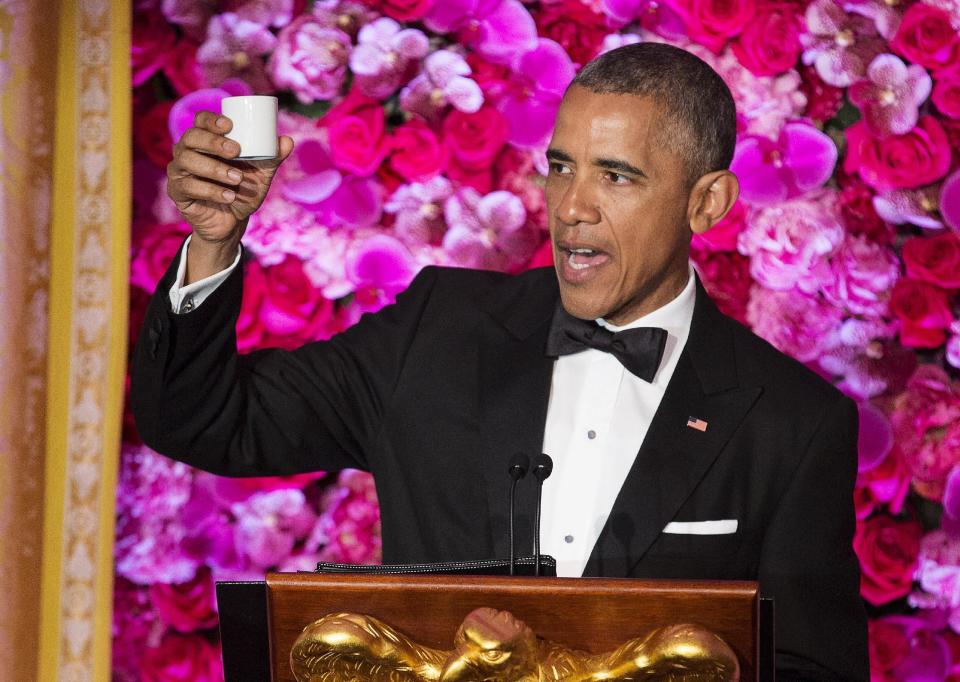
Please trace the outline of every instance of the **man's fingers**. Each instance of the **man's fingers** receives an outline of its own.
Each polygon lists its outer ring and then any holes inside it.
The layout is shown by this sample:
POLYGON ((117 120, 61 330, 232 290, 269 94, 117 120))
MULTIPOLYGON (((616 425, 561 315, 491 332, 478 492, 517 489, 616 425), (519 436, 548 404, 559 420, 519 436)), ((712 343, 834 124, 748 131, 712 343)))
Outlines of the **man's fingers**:
POLYGON ((192 176, 187 176, 173 180, 168 180, 168 193, 172 200, 177 203, 199 200, 203 200, 218 203, 231 203, 236 197, 236 191, 230 188, 192 176))
POLYGON ((232 121, 223 115, 208 111, 199 111, 195 117, 194 125, 198 128, 204 129, 210 132, 221 134, 228 132, 232 127, 232 121))
POLYGON ((186 130, 178 143, 179 149, 190 149, 225 158, 233 158, 239 154, 240 148, 238 143, 223 136, 197 127, 186 130))
POLYGON ((212 180, 229 185, 237 185, 242 181, 243 175, 240 170, 212 156, 188 149, 183 149, 178 154, 175 162, 168 167, 168 176, 173 178, 190 175, 212 180))

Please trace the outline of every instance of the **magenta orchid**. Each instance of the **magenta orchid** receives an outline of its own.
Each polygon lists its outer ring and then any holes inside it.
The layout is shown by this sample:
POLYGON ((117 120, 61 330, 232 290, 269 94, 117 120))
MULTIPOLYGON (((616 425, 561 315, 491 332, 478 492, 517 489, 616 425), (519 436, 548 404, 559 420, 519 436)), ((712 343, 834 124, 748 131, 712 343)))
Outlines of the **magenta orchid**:
POLYGON ((173 105, 168 116, 168 129, 172 140, 175 144, 187 129, 193 126, 197 114, 201 111, 211 111, 218 114, 221 110, 221 102, 225 97, 248 95, 252 94, 249 85, 237 79, 230 79, 221 84, 221 87, 198 90, 192 92, 176 101, 173 105))
POLYGON ((883 51, 884 41, 878 34, 872 19, 856 14, 849 14, 835 0, 816 0, 807 7, 805 18, 809 32, 801 34, 801 42, 804 48, 803 59, 804 64, 814 64, 820 77, 826 82, 837 87, 847 87, 863 77, 870 61, 883 51))
POLYGON ((763 205, 784 201, 801 195, 823 185, 831 176, 838 157, 838 151, 830 137, 807 123, 799 120, 785 124, 776 142, 761 136, 749 136, 739 140, 731 168, 741 181, 741 198, 747 203, 763 205))
POLYGON ((426 57, 423 72, 411 81, 401 92, 400 101, 403 107, 428 119, 434 119, 448 104, 465 113, 475 113, 483 105, 484 97, 480 86, 470 78, 471 68, 461 56, 449 50, 439 50, 426 57))
POLYGON ((386 203, 384 208, 389 213, 395 214, 396 218, 395 228, 398 234, 406 239, 434 244, 439 244, 446 229, 444 217, 444 203, 453 193, 453 184, 443 176, 437 176, 425 182, 401 185, 386 203))
POLYGON ((916 125, 918 118, 918 107, 929 98, 933 80, 923 67, 915 65, 908 66, 896 56, 889 54, 882 54, 874 58, 867 70, 867 80, 856 82, 849 89, 850 100, 861 108, 868 130, 876 137, 905 134, 916 125))
POLYGON ((428 53, 429 41, 423 32, 412 28, 404 29, 395 21, 387 17, 382 17, 361 28, 358 35, 358 43, 350 57, 350 66, 362 91, 369 96, 382 99, 388 97, 403 83, 404 77, 410 78, 409 70, 428 53))
POLYGON ((443 246, 454 261, 463 265, 487 269, 505 270, 517 265, 531 255, 538 242, 537 238, 526 224, 526 212, 520 199, 511 193, 504 191, 496 191, 484 196, 467 187, 445 201, 444 211, 448 228, 443 240, 443 246))
POLYGON ((409 249, 398 240, 386 234, 378 234, 367 239, 349 253, 345 265, 346 278, 354 285, 354 302, 361 312, 371 312, 393 302, 397 294, 405 289, 417 271, 415 261, 409 249))
POLYGON ((536 26, 530 14, 519 0, 445 0, 435 3, 423 21, 429 29, 437 33, 459 32, 461 41, 473 47, 479 54, 496 63, 509 63, 514 55, 534 47, 537 36, 536 26))
POLYGON ((944 181, 940 191, 939 204, 939 208, 945 222, 956 232, 960 233, 960 170, 956 170, 944 181))
POLYGON ((600 8, 614 27, 621 27, 636 21, 647 31, 652 31, 667 37, 676 38, 684 35, 684 25, 682 19, 668 2, 659 2, 655 0, 600 0, 600 8))
POLYGON ((377 188, 371 180, 342 173, 335 166, 323 144, 316 140, 308 140, 301 143, 294 151, 295 161, 301 172, 300 177, 288 179, 282 186, 281 190, 286 198, 312 210, 322 219, 333 225, 363 226, 375 223, 381 214, 381 202, 377 188))
POLYGON ((277 44, 277 38, 266 27, 232 13, 225 13, 213 17, 208 26, 207 38, 197 51, 197 61, 201 65, 210 84, 215 86, 232 77, 240 78, 249 83, 255 93, 269 92, 271 88, 266 73, 263 57, 273 51, 277 44))
POLYGON ((575 74, 573 63, 562 47, 552 40, 540 39, 535 48, 520 55, 514 62, 512 76, 499 108, 510 124, 509 142, 521 148, 535 148, 544 144, 552 132, 555 117, 563 94, 575 74))
POLYGON ((936 185, 913 190, 892 190, 878 194, 873 197, 873 205, 878 215, 885 221, 896 225, 909 224, 928 230, 939 230, 944 227, 943 223, 934 216, 938 205, 938 193, 936 185))

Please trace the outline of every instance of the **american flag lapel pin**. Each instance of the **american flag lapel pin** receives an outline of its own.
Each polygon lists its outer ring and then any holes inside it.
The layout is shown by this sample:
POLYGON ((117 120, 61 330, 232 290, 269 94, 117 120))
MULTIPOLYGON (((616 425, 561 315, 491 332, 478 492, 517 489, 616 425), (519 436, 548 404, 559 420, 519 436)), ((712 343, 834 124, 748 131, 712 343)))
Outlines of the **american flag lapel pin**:
POLYGON ((693 417, 689 417, 686 426, 690 428, 703 432, 707 430, 708 422, 698 418, 693 417))

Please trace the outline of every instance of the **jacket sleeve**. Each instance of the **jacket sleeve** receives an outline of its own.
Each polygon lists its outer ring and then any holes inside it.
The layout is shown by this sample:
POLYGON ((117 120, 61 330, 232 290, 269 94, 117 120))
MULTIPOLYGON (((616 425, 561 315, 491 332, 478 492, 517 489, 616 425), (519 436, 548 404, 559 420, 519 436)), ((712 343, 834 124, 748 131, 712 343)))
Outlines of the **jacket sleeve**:
POLYGON ((827 680, 869 680, 866 615, 859 592, 860 578, 858 561, 852 547, 855 525, 853 492, 856 476, 857 411, 854 402, 843 396, 826 410, 781 500, 764 536, 759 575, 762 594, 774 597, 777 682, 827 680))
POLYGON ((381 417, 399 377, 437 273, 433 268, 424 269, 394 305, 364 316, 357 325, 328 341, 310 343, 294 351, 272 349, 237 355, 235 327, 242 300, 243 268, 237 268, 193 313, 173 314, 167 293, 176 275, 176 259, 150 301, 131 365, 131 406, 142 440, 161 453, 207 471, 224 476, 262 476, 347 468, 369 469, 368 452, 380 426, 381 417))

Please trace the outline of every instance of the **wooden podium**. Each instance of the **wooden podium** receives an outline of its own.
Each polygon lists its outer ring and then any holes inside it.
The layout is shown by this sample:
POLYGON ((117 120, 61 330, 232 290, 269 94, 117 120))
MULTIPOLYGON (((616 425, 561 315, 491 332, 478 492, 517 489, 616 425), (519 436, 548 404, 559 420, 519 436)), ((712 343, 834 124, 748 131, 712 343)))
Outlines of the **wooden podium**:
POLYGON ((760 599, 756 582, 523 577, 269 573, 266 582, 217 584, 226 682, 272 679, 276 682, 295 682, 288 660, 294 642, 305 626, 329 613, 354 612, 376 617, 425 646, 450 649, 455 631, 469 611, 485 606, 512 612, 542 638, 594 653, 612 650, 630 638, 642 636, 656 627, 689 622, 705 628, 722 638, 738 656, 743 680, 773 680, 772 603, 760 599))

